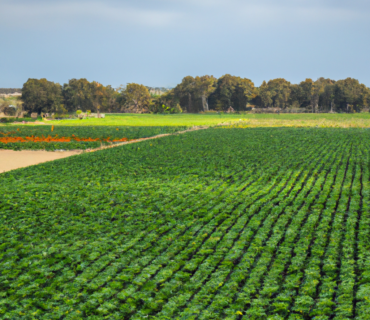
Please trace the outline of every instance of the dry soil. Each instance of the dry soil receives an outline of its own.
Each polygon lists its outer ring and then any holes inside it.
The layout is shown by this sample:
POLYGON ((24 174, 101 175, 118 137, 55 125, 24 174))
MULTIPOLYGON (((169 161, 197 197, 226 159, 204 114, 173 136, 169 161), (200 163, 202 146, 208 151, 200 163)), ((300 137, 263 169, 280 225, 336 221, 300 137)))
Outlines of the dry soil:
POLYGON ((20 151, 6 150, 0 150, 0 173, 20 168, 45 162, 63 158, 82 153, 82 151, 68 151, 58 152, 38 151, 24 150, 20 151))

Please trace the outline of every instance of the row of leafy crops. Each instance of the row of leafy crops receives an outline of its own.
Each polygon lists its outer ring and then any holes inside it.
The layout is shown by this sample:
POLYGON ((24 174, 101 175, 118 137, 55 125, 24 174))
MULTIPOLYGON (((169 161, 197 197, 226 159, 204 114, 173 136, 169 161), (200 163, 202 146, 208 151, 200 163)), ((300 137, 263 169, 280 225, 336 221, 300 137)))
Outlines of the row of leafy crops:
POLYGON ((175 127, 131 127, 125 126, 117 127, 109 126, 87 127, 55 126, 7 126, 5 127, 0 127, 0 149, 10 149, 14 150, 31 149, 44 149, 48 150, 67 149, 81 149, 94 148, 98 147, 102 144, 108 144, 149 137, 161 134, 172 133, 186 129, 188 128, 183 126, 175 127))
POLYGON ((221 129, 213 128, 119 147, 63 159, 6 173, 0 174, 0 319, 249 319, 336 319, 367 319, 370 306, 370 216, 369 131, 360 129, 313 129, 293 128, 221 129))

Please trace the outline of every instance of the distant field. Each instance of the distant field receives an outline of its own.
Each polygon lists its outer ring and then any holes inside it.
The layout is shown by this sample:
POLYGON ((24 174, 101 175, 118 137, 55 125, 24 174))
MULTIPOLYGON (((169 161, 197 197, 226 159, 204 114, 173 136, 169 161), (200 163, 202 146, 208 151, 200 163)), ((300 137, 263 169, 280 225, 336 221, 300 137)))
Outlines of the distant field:
POLYGON ((36 125, 18 126, 8 126, 0 128, 0 149, 21 150, 61 150, 59 149, 68 150, 96 148, 103 145, 150 137, 162 134, 169 134, 188 129, 183 126, 157 126, 153 127, 145 126, 79 126, 66 126, 36 125))
POLYGON ((292 126, 297 126, 312 127, 316 126, 323 127, 370 127, 370 113, 363 113, 359 114, 267 114, 179 114, 171 115, 149 114, 107 114, 105 119, 67 120, 47 122, 56 125, 90 126, 88 125, 129 126, 189 126, 212 125, 228 122, 238 122, 239 120, 246 121, 248 126, 255 127, 269 127, 292 126))

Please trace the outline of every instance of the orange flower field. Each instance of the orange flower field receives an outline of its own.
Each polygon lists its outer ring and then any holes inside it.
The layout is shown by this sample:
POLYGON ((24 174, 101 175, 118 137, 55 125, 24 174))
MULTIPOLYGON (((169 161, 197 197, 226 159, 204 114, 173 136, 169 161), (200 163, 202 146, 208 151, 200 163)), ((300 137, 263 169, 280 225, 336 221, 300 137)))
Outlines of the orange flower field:
POLYGON ((72 126, 49 126, 46 125, 42 126, 0 127, 0 149, 23 150, 63 150, 86 149, 91 149, 101 147, 101 145, 106 145, 125 142, 134 140, 138 140, 163 134, 172 133, 186 129, 186 127, 134 127, 124 126, 120 127, 106 126, 97 127, 91 126, 86 127, 72 126))
POLYGON ((58 137, 58 134, 53 137, 49 135, 50 136, 44 137, 46 136, 37 137, 33 136, 27 137, 0 137, 0 143, 5 143, 28 142, 69 142, 73 141, 80 142, 89 142, 102 141, 110 143, 117 142, 124 142, 129 140, 127 138, 123 138, 110 140, 110 137, 106 138, 79 138, 72 135, 72 137, 58 137))

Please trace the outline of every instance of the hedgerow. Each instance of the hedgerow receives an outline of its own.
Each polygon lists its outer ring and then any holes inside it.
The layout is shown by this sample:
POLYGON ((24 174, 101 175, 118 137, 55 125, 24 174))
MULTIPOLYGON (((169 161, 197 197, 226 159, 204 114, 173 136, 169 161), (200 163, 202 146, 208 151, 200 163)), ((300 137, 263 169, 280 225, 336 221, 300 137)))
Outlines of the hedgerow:
POLYGON ((360 129, 303 129, 298 128, 220 129, 215 128, 162 138, 76 156, 0 174, 0 318, 9 319, 166 319, 367 319, 370 287, 369 174, 369 131, 360 129))

